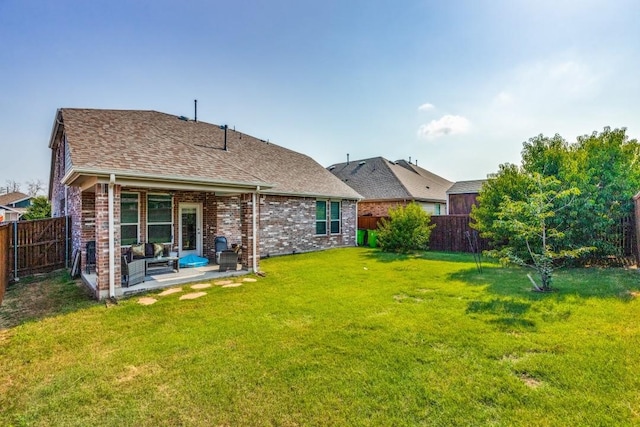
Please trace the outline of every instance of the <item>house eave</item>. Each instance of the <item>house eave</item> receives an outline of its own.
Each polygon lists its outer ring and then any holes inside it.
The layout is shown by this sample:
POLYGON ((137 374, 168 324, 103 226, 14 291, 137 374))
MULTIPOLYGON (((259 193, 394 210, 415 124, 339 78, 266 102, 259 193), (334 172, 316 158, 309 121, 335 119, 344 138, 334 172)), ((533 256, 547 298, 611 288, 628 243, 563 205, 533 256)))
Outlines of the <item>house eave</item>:
POLYGON ((328 194, 324 193, 302 192, 271 191, 267 190, 268 191, 260 191, 260 194, 268 195, 281 196, 298 197, 309 198, 332 199, 351 200, 355 201, 359 201, 363 200, 362 196, 358 197, 351 195, 328 194))
POLYGON ((127 171, 92 169, 72 168, 63 178, 61 182, 66 185, 79 187, 84 190, 91 188, 96 184, 108 184, 111 174, 115 175, 118 184, 122 186, 149 189, 216 192, 223 193, 238 193, 254 191, 258 188, 268 189, 274 185, 263 182, 242 182, 193 178, 181 176, 165 175, 161 176, 127 171))

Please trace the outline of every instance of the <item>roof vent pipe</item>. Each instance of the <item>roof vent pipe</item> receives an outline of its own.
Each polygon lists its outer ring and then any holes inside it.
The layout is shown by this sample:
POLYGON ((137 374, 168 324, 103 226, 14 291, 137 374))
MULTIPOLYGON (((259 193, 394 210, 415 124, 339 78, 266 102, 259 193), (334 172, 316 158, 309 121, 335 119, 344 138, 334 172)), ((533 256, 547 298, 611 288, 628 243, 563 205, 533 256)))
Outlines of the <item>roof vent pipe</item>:
POLYGON ((349 153, 347 153, 347 164, 348 166, 350 162, 349 161, 349 153))
POLYGON ((196 122, 198 121, 197 119, 197 99, 195 99, 194 102, 194 122, 198 123, 196 122))
POLYGON ((220 126, 220 129, 224 129, 224 151, 228 151, 227 144, 227 133, 228 125, 225 124, 220 126))
POLYGON ((418 166, 418 161, 416 158, 415 163, 415 165, 418 166))
POLYGON ((409 156, 409 164, 411 164, 412 163, 411 156, 409 156))

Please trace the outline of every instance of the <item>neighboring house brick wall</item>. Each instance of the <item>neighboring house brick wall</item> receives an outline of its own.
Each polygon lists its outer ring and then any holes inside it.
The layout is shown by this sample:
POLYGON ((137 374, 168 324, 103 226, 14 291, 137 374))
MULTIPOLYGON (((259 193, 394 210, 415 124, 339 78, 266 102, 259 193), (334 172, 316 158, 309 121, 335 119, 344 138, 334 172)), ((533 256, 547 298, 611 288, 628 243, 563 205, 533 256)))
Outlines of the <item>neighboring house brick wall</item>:
MULTIPOLYGON (((360 201, 358 204, 358 216, 363 216, 384 217, 388 216, 389 209, 396 208, 400 206, 405 207, 410 203, 415 202, 411 200, 407 200, 403 201, 360 201)), ((438 215, 445 214, 446 206, 444 203, 423 202, 414 201, 425 211, 432 215, 438 215)))
POLYGON ((406 206, 408 202, 406 201, 399 201, 377 202, 373 201, 369 202, 365 201, 358 202, 358 216, 366 216, 383 217, 388 216, 388 211, 392 208, 396 208, 399 206, 406 206))
POLYGON ((290 254, 296 252, 304 252, 334 247, 355 245, 356 211, 356 201, 341 201, 341 234, 319 236, 315 235, 316 217, 316 198, 308 198, 264 195, 260 195, 260 234, 258 250, 260 257, 275 255, 290 254))

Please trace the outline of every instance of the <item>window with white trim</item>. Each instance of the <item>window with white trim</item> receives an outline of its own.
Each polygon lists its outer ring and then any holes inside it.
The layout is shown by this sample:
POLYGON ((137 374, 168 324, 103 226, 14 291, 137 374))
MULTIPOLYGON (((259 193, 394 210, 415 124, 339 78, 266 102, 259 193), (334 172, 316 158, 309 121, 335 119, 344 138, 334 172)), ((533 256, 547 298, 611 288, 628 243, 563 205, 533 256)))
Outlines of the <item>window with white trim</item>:
POLYGON ((332 201, 328 203, 330 203, 330 234, 339 234, 341 230, 341 221, 340 202, 332 201))
POLYGON ((172 196, 164 194, 148 194, 147 199, 147 241, 155 243, 171 243, 172 239, 173 224, 172 196))
POLYGON ((131 245, 137 243, 139 238, 139 195, 136 193, 121 193, 120 209, 120 219, 121 241, 121 246, 131 245))
POLYGON ((339 201, 334 201, 318 200, 316 203, 316 235, 340 234, 341 230, 341 209, 339 201))

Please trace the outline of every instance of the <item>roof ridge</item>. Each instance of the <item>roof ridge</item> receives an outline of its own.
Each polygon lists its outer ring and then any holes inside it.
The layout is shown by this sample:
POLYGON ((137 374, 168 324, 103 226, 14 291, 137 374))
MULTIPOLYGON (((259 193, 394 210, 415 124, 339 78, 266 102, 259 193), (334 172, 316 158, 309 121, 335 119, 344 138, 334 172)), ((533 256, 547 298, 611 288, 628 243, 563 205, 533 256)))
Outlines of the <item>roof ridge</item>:
MULTIPOLYGON (((386 167, 387 167, 396 178, 405 192, 407 196, 412 197, 414 197, 405 184, 402 179, 396 172, 390 165, 389 161, 385 161, 387 162, 384 162, 386 167)), ((403 167, 398 165, 394 164, 394 166, 396 166, 403 167)))

